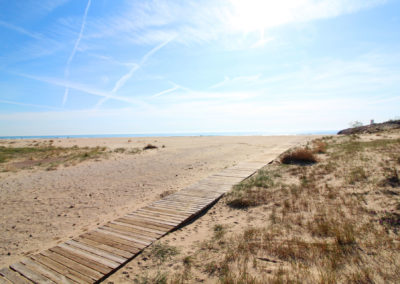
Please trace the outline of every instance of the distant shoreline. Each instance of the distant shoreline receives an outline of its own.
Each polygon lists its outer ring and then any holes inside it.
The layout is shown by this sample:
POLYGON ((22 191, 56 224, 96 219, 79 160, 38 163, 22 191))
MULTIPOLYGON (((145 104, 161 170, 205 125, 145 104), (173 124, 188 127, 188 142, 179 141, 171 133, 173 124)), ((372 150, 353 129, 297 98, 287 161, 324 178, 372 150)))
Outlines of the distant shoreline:
POLYGON ((298 135, 331 135, 336 134, 339 130, 326 130, 324 131, 312 131, 290 132, 281 132, 283 133, 273 132, 270 133, 266 132, 209 132, 187 133, 155 133, 133 134, 93 134, 71 135, 43 135, 21 136, 0 136, 0 139, 65 139, 72 138, 70 139, 81 138, 113 138, 146 137, 188 137, 211 136, 275 136, 298 135))

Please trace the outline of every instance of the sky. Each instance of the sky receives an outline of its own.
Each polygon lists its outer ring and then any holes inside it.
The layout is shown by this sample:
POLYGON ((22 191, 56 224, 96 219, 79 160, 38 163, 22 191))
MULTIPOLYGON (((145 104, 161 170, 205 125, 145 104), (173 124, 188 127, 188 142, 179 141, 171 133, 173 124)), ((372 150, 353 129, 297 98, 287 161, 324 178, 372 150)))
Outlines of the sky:
POLYGON ((299 133, 346 129, 351 121, 360 121, 367 125, 371 118, 378 122, 400 116, 400 0, 282 0, 278 1, 260 0, 152 0, 0 0, 0 136, 41 135, 231 132, 299 133))

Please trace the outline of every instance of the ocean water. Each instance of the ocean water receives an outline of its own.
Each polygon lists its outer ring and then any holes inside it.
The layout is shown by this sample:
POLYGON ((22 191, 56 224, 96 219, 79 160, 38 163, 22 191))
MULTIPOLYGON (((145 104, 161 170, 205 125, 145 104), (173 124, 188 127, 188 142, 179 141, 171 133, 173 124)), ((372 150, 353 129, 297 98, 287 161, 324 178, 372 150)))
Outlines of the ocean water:
POLYGON ((49 139, 72 138, 113 138, 136 137, 178 137, 209 136, 263 136, 286 135, 329 135, 336 134, 339 130, 326 130, 324 131, 315 131, 293 132, 284 132, 280 133, 274 132, 209 132, 187 133, 157 133, 135 134, 94 134, 72 135, 50 135, 24 136, 0 136, 0 139, 49 139))

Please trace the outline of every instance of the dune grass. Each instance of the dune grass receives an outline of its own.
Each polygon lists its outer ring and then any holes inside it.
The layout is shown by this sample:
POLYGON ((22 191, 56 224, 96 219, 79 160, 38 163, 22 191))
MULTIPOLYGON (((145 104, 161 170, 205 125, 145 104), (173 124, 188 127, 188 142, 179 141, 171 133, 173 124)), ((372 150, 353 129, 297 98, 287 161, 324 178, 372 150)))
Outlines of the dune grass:
POLYGON ((37 145, 39 146, 19 147, 10 147, 0 146, 0 166, 4 172, 10 169, 14 170, 29 169, 36 167, 44 167, 49 170, 52 170, 56 168, 60 165, 72 165, 90 159, 97 159, 106 155, 106 147, 79 147, 75 146, 71 147, 57 147, 50 145, 37 145))

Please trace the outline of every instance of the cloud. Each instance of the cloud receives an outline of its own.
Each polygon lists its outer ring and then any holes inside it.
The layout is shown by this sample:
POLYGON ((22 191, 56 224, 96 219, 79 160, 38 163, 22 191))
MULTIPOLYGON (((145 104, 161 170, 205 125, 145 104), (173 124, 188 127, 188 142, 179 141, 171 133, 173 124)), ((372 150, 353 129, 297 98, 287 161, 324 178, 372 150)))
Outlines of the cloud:
MULTIPOLYGON (((129 72, 123 75, 115 84, 111 92, 112 94, 116 94, 126 83, 133 75, 136 71, 144 65, 150 57, 154 55, 155 53, 166 45, 175 38, 169 38, 160 44, 156 46, 144 55, 140 61, 140 63, 138 64, 133 65, 129 72)), ((109 99, 106 97, 98 101, 94 108, 95 109, 99 108, 99 107, 109 99)))
MULTIPOLYGON (((70 65, 73 59, 78 48, 80 42, 82 38, 84 29, 85 28, 87 15, 91 4, 91 0, 88 0, 85 10, 79 34, 77 38, 72 51, 67 61, 65 70, 64 74, 66 79, 69 77, 69 73, 70 65)), ((66 88, 65 91, 62 104, 65 105, 66 101, 67 101, 69 92, 69 88, 66 88)))
POLYGON ((131 98, 124 97, 122 96, 118 96, 109 92, 104 91, 96 89, 86 85, 81 84, 55 78, 43 77, 36 76, 25 74, 20 73, 16 73, 16 75, 46 83, 57 86, 66 87, 64 88, 72 89, 86 93, 92 95, 128 103, 142 105, 142 101, 131 98))
POLYGON ((53 107, 51 106, 41 105, 25 103, 13 101, 5 100, 0 99, 0 104, 8 104, 22 106, 26 106, 30 107, 41 108, 53 110, 62 110, 59 108, 53 107))
POLYGON ((25 29, 14 25, 0 20, 0 26, 4 27, 17 32, 21 34, 25 35, 34 39, 42 39, 42 35, 37 33, 31 32, 25 29))
POLYGON ((245 76, 239 76, 231 78, 229 76, 225 76, 223 80, 209 87, 210 89, 219 88, 223 86, 225 86, 232 83, 238 82, 243 84, 244 83, 252 83, 259 82, 261 77, 261 74, 257 74, 259 75, 245 76))
POLYGON ((244 1, 240 0, 221 0, 181 1, 173 2, 166 0, 151 0, 147 1, 129 1, 123 11, 119 11, 111 14, 106 18, 96 19, 90 24, 88 36, 93 38, 114 37, 123 38, 137 44, 153 44, 167 39, 173 36, 179 35, 176 41, 185 44, 216 40, 222 42, 227 41, 232 47, 232 38, 238 40, 238 35, 247 37, 254 33, 257 39, 248 45, 255 47, 260 47, 264 45, 270 40, 269 36, 264 37, 264 32, 276 27, 292 23, 307 22, 319 19, 330 18, 345 14, 352 13, 384 3, 384 0, 333 0, 329 1, 313 0, 287 0, 277 1, 255 0, 244 1))

